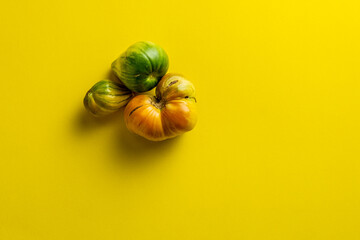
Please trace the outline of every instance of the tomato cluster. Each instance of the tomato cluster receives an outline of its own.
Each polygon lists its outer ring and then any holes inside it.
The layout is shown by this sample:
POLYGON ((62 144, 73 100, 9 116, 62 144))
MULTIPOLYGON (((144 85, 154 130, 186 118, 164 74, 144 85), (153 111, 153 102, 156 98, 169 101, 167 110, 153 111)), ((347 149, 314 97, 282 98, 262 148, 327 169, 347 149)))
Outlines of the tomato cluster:
POLYGON ((194 128, 197 118, 195 88, 193 84, 183 76, 179 74, 166 73, 169 66, 169 61, 166 52, 159 46, 151 42, 138 42, 131 46, 112 63, 112 70, 119 79, 118 84, 109 80, 103 80, 94 85, 87 93, 84 99, 84 105, 94 116, 102 116, 107 115, 119 110, 125 105, 124 117, 126 125, 129 130, 149 140, 156 141, 160 141, 177 136, 194 128), (156 94, 152 95, 145 92, 154 88, 156 86, 156 94))

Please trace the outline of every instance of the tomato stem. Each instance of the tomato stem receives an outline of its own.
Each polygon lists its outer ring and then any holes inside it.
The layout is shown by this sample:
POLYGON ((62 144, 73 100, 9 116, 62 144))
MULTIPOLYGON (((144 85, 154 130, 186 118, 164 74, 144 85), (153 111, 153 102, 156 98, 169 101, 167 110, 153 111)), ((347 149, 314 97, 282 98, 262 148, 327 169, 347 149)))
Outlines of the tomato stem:
POLYGON ((153 96, 152 99, 151 104, 156 107, 156 108, 161 109, 165 106, 166 102, 162 99, 158 99, 157 97, 153 96))

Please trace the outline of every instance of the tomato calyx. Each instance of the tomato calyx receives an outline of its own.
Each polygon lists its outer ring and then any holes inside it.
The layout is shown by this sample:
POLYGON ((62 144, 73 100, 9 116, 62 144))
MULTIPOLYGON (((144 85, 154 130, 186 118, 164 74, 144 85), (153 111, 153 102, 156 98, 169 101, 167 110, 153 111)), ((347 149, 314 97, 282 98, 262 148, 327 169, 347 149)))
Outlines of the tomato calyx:
POLYGON ((155 96, 154 95, 151 99, 151 104, 155 107, 161 110, 166 105, 166 101, 155 96))

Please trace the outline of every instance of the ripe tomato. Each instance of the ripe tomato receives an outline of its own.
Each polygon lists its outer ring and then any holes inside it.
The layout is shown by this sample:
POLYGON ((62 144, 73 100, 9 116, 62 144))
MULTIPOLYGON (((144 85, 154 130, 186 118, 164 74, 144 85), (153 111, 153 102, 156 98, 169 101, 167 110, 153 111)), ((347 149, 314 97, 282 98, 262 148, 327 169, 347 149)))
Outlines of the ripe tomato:
POLYGON ((127 128, 131 131, 152 141, 160 141, 171 138, 193 129, 196 123, 197 119, 195 88, 193 84, 182 76, 175 74, 166 74, 161 80, 157 86, 156 91, 156 96, 146 95, 137 95, 129 102, 125 109, 124 115, 127 128))

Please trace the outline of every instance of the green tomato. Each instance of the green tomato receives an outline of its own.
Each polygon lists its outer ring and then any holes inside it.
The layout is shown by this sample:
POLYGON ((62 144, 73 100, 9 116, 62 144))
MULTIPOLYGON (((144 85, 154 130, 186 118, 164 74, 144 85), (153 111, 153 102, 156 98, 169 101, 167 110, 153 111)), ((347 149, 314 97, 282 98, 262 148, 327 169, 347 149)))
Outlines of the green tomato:
POLYGON ((126 87, 135 92, 145 92, 150 90, 156 86, 160 80, 166 73, 168 69, 169 65, 168 57, 165 51, 159 46, 151 42, 147 41, 141 41, 143 42, 138 42, 132 45, 117 59, 112 63, 112 69, 116 76, 123 82, 126 87))
POLYGON ((103 116, 108 115, 119 110, 119 109, 127 104, 133 95, 133 93, 123 85, 109 80, 101 80, 94 85, 86 94, 84 100, 84 105, 87 110, 96 116, 103 116))

